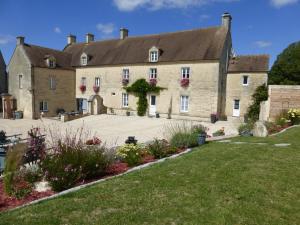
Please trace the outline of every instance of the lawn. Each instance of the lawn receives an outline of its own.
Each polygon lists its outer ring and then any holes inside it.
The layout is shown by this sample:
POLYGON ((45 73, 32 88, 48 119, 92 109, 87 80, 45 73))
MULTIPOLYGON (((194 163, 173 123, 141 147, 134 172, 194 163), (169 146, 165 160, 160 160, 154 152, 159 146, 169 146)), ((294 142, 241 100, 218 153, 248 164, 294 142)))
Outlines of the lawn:
POLYGON ((232 143, 210 143, 176 159, 168 160, 163 163, 113 179, 91 187, 51 200, 17 210, 0 214, 0 224, 32 225, 61 224, 115 224, 150 224, 214 224, 218 225, 227 224, 272 224, 277 225, 300 224, 300 128, 294 128, 277 137, 261 138, 236 138, 231 141, 248 142, 236 144, 232 143), (275 143, 291 143, 290 147, 274 147, 275 143), (262 142, 267 144, 261 146, 262 142))

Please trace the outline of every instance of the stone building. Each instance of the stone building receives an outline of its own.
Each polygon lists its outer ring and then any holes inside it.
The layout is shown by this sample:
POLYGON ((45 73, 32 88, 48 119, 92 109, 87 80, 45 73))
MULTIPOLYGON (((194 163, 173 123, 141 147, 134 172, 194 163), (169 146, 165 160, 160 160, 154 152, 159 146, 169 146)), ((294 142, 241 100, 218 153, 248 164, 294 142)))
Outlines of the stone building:
POLYGON ((42 114, 49 117, 57 115, 57 111, 61 109, 68 111, 72 111, 76 110, 75 90, 75 71, 70 65, 72 55, 64 52, 28 44, 24 43, 24 37, 17 37, 17 44, 12 57, 8 66, 9 76, 9 92, 15 100, 16 106, 14 106, 15 109, 23 112, 25 118, 31 118, 35 119, 39 118, 42 114))
MULTIPOLYGON (((76 43, 76 36, 70 35, 66 46, 63 51, 56 51, 31 45, 21 45, 17 47, 9 67, 9 74, 14 74, 10 79, 9 91, 17 100, 19 109, 26 111, 26 115, 38 115, 41 108, 39 107, 40 101, 47 101, 50 108, 50 99, 64 98, 60 107, 69 110, 64 104, 75 101, 76 92, 77 111, 92 114, 106 113, 124 115, 129 114, 136 115, 137 99, 134 95, 126 93, 124 87, 132 84, 137 80, 141 78, 166 89, 157 94, 149 93, 147 97, 149 106, 147 112, 148 116, 154 116, 158 113, 162 117, 168 117, 186 119, 208 120, 211 114, 216 113, 223 116, 230 116, 242 117, 251 98, 252 93, 256 86, 266 81, 267 75, 268 57, 264 55, 264 71, 258 71, 252 70, 260 63, 260 58, 251 61, 244 71, 230 71, 232 59, 231 14, 223 13, 221 26, 162 34, 130 37, 127 29, 121 28, 120 33, 120 38, 111 40, 95 41, 93 34, 87 34, 85 43, 76 43), (50 71, 68 71, 68 79, 72 75, 76 77, 74 83, 69 82, 69 90, 73 89, 74 96, 62 96, 55 92, 44 93, 20 90, 18 76, 22 72, 15 70, 28 61, 39 61, 34 67, 36 72, 46 76, 39 83, 30 81, 30 71, 28 71, 27 86, 34 85, 36 89, 44 90, 50 75, 50 71), (231 87, 235 85, 240 86, 240 81, 233 75, 237 72, 250 74, 254 81, 245 96, 243 91, 238 94, 228 93, 227 85, 231 87), (232 106, 232 99, 240 97, 239 105, 241 112, 235 115, 232 106), (55 59, 57 65, 55 69, 49 68, 47 63, 51 58, 55 59), (35 107, 28 107, 30 101, 24 99, 29 96, 35 107), (26 55, 30 56, 31 60, 26 59, 26 55), (263 75, 256 76, 256 72, 263 75), (22 53, 22 58, 18 56, 22 53)), ((21 69, 26 71, 27 65, 21 69)), ((34 76, 36 81, 38 76, 34 76)))

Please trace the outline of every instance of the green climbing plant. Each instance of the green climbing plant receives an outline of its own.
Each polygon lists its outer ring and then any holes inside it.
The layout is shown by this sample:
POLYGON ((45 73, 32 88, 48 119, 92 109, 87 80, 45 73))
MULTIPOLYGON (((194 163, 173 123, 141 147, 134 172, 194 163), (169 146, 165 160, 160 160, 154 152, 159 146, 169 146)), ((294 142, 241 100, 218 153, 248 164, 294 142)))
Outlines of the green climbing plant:
POLYGON ((147 96, 148 93, 158 93, 163 90, 166 89, 155 85, 153 85, 149 84, 145 79, 140 79, 136 81, 130 86, 126 87, 123 88, 129 93, 131 93, 138 97, 137 106, 137 112, 139 116, 145 116, 147 109, 148 105, 147 96))

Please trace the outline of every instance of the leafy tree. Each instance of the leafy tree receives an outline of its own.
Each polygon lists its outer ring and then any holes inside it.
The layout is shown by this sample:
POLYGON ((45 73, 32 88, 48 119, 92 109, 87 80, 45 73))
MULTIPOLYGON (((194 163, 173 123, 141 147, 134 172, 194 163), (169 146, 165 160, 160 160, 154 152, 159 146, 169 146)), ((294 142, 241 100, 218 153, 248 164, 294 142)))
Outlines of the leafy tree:
POLYGON ((255 90, 255 92, 252 96, 253 104, 249 106, 248 111, 248 118, 252 121, 256 121, 259 119, 260 109, 260 104, 263 100, 264 101, 268 100, 268 87, 264 84, 260 86, 255 90))
POLYGON ((136 81, 132 85, 128 87, 124 87, 124 88, 128 93, 132 93, 139 98, 138 99, 137 106, 138 104, 137 111, 139 116, 144 116, 146 113, 148 105, 147 96, 148 93, 159 93, 160 91, 166 89, 155 85, 153 85, 149 84, 145 79, 140 79, 136 81))
POLYGON ((274 64, 269 73, 269 84, 280 85, 300 85, 300 42, 297 42, 292 44, 281 53, 277 58, 277 59, 274 64))

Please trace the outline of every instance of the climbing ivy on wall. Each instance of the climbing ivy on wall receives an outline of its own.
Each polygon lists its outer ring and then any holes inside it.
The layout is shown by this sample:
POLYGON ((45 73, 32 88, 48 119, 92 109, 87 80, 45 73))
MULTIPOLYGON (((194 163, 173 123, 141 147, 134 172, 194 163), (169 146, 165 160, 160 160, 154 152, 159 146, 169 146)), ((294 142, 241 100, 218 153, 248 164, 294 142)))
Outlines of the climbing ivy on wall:
POLYGON ((129 93, 131 93, 138 97, 137 106, 137 112, 139 116, 145 116, 147 109, 148 105, 147 96, 148 93, 158 93, 163 90, 166 89, 155 85, 153 85, 149 84, 145 79, 140 79, 136 81, 130 86, 126 87, 123 88, 129 93))

